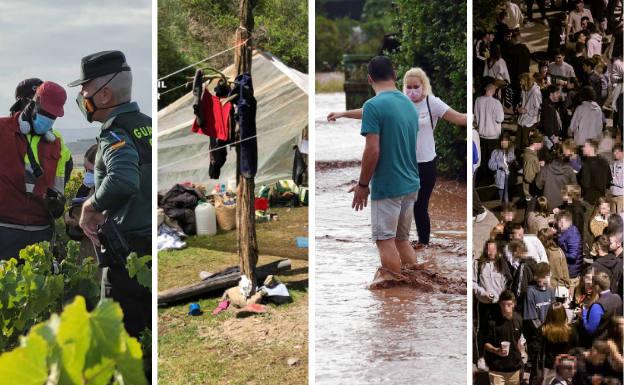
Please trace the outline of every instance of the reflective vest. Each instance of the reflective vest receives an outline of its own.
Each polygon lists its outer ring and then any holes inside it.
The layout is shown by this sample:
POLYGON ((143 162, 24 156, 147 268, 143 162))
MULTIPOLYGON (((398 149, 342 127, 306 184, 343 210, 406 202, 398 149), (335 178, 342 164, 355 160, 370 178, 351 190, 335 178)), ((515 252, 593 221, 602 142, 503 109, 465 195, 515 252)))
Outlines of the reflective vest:
MULTIPOLYGON (((71 157, 71 153, 65 144, 60 133, 56 130, 52 130, 60 144, 60 156, 56 165, 56 170, 54 176, 54 180, 53 185, 47 185, 64 194, 65 169, 67 163, 71 157)), ((24 157, 25 169, 25 185, 27 193, 32 193, 35 187, 37 180, 35 176, 27 152, 24 157)), ((30 145, 35 159, 41 168, 41 162, 39 159, 39 143, 46 140, 40 136, 28 134, 26 138, 30 145)))

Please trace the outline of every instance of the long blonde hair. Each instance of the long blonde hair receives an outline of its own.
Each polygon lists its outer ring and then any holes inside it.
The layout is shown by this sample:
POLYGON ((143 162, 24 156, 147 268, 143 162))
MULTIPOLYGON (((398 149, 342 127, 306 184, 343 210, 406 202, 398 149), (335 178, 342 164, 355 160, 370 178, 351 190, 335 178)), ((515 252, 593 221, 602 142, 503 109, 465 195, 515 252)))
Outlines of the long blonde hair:
POLYGON ((403 80, 403 92, 406 93, 406 79, 414 77, 420 79, 422 86, 422 92, 423 96, 426 96, 432 94, 432 91, 429 78, 428 77, 424 70, 418 67, 413 67, 407 71, 404 75, 403 80))

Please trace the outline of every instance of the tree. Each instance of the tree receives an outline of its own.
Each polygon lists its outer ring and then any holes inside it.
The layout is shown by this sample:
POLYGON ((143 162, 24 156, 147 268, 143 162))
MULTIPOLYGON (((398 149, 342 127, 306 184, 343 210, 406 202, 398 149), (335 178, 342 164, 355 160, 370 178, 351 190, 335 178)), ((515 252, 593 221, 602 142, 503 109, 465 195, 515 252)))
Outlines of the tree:
MULTIPOLYGON (((395 0, 399 8, 396 17, 396 25, 400 27, 401 33, 400 37, 401 45, 400 51, 391 55, 399 74, 403 74, 410 68, 416 66, 423 68, 430 79, 434 94, 458 111, 466 111, 466 2, 459 0, 440 0, 433 2, 415 2, 408 0, 395 0)), ((457 127, 440 120, 435 132, 439 171, 448 175, 465 177, 466 147, 467 131, 465 127, 457 127)))

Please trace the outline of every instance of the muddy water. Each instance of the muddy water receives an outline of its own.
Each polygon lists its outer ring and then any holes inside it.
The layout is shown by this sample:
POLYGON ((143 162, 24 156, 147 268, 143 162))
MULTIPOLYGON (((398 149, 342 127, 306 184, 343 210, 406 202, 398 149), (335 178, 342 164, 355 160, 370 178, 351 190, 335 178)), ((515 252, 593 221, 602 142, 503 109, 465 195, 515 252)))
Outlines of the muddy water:
MULTIPOLYGON (((316 186, 316 384, 451 384, 466 383, 466 295, 434 293, 402 286, 370 291, 368 287, 379 264, 376 250, 370 239, 370 210, 356 214, 351 208, 351 195, 347 193, 349 182, 358 178, 359 167, 353 162, 360 158, 364 141, 359 135, 359 122, 345 120, 329 124, 324 119, 328 111, 344 109, 344 94, 316 94, 316 157, 320 164, 317 168, 316 186)), ((419 262, 424 263, 433 271, 445 277, 466 277, 466 194, 465 187, 456 182, 439 180, 431 202, 433 246, 425 252, 419 252, 419 262)), ((412 239, 417 239, 413 229, 412 239)))

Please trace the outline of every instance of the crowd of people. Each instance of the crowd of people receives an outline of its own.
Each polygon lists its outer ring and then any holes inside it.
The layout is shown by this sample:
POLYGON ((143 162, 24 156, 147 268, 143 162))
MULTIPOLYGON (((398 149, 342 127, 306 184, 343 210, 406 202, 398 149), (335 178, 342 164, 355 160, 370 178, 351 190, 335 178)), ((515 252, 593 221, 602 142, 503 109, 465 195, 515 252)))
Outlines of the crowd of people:
POLYGON ((491 384, 622 384, 624 321, 622 303, 622 239, 624 204, 624 171, 622 141, 622 81, 624 76, 621 11, 617 1, 578 1, 547 4, 537 0, 543 26, 537 26, 533 16, 533 1, 527 1, 525 11, 514 1, 501 1, 495 29, 475 33, 473 74, 475 87, 473 146, 474 183, 473 200, 475 220, 480 223, 488 214, 486 200, 500 218, 493 228, 478 227, 488 235, 481 254, 475 257, 473 271, 474 297, 474 356, 479 372, 487 371, 491 384), (530 49, 522 40, 527 28, 534 28, 532 36, 549 37, 545 50, 530 49))

